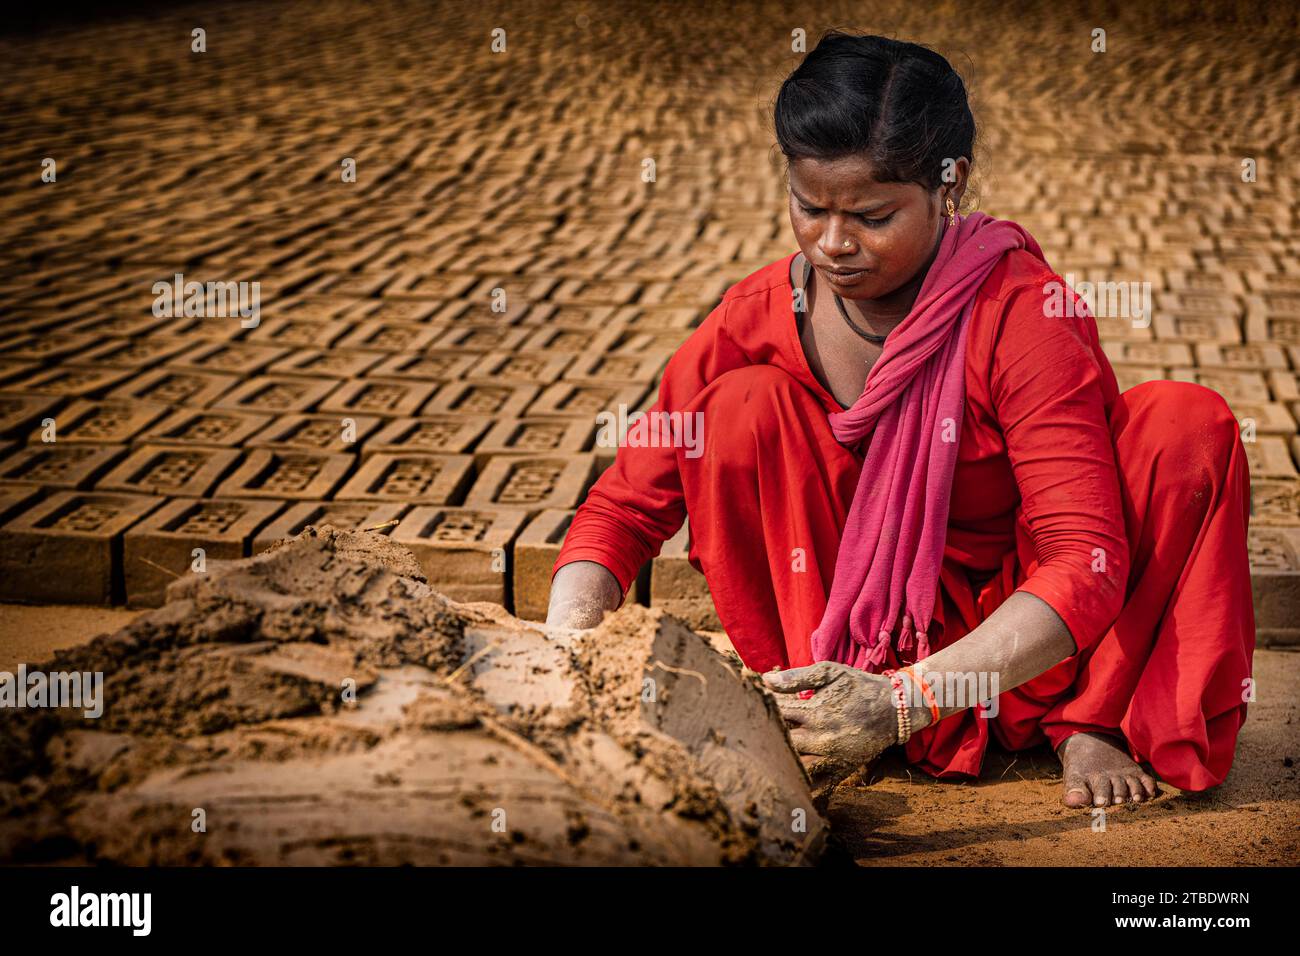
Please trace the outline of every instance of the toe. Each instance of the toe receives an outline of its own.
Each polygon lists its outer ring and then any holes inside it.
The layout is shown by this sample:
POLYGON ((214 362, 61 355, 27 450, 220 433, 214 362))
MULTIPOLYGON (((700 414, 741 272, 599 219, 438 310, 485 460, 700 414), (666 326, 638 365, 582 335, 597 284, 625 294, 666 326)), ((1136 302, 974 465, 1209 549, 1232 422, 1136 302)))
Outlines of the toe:
POLYGON ((1128 793, 1128 802, 1135 803, 1143 802, 1146 798, 1146 794, 1141 782, 1139 774, 1135 773, 1130 775, 1126 776, 1125 781, 1128 793))
POLYGON ((1110 777, 1112 790, 1112 803, 1116 805, 1125 803, 1129 798, 1129 791, 1125 777, 1119 774, 1115 774, 1110 777))
POLYGON ((1093 806, 1105 806, 1110 804, 1113 796, 1113 791, 1110 779, 1108 775, 1095 774, 1088 779, 1093 798, 1093 806))
POLYGON ((1139 779, 1147 798, 1152 799, 1159 795, 1159 790, 1155 779, 1148 774, 1141 774, 1139 779))
POLYGON ((1076 808, 1090 806, 1092 795, 1084 778, 1077 775, 1072 775, 1066 778, 1065 787, 1064 804, 1068 807, 1076 808))

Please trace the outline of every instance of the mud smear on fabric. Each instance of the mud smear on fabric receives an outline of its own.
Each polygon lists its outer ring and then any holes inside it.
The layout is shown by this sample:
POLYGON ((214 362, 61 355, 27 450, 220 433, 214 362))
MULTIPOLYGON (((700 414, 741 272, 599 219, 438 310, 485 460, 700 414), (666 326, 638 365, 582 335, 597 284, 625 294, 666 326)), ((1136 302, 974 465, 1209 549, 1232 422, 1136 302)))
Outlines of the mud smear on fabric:
POLYGON ((428 586, 412 554, 382 536, 321 527, 252 558, 220 563, 171 584, 164 606, 40 666, 45 671, 103 671, 105 713, 96 721, 66 709, 10 711, 0 716, 0 861, 12 863, 223 864, 806 864, 819 860, 828 832, 774 703, 755 677, 670 616, 627 605, 590 632, 560 631, 519 621, 494 604, 453 604, 428 586))

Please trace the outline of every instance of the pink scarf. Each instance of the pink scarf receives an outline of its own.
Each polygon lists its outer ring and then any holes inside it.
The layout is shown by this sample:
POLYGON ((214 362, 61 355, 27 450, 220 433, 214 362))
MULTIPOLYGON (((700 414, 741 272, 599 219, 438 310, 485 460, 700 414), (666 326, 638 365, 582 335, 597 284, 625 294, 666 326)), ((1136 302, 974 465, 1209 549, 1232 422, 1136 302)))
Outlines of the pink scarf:
POLYGON ((917 661, 929 655, 928 631, 934 608, 945 542, 951 489, 963 419, 966 333, 976 291, 1008 250, 1022 248, 1043 259, 1038 243, 1019 224, 977 212, 946 228, 911 313, 888 336, 882 354, 869 373, 861 396, 850 409, 828 416, 836 440, 851 446, 871 433, 870 443, 842 536, 826 611, 811 640, 815 661, 833 660, 866 670, 883 667, 900 611, 904 614, 896 648, 902 654, 915 649, 917 661))

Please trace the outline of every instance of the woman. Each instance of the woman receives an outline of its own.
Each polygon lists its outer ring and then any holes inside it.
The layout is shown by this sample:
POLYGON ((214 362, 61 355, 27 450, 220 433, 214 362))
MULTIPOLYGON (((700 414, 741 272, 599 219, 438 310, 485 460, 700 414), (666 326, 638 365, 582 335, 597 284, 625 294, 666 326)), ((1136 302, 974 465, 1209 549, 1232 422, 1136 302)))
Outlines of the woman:
POLYGON ((833 782, 897 742, 910 762, 941 778, 978 774, 990 733, 1011 750, 1049 741, 1062 761, 1067 806, 1103 805, 1154 798, 1157 777, 1181 789, 1201 790, 1224 780, 1244 716, 1254 637, 1246 537, 1249 509, 1248 472, 1235 418, 1219 394, 1195 384, 1152 381, 1120 395, 1091 318, 1045 261, 1035 240, 1014 223, 960 213, 976 133, 962 82, 945 59, 920 45, 831 32, 785 82, 775 105, 776 135, 788 163, 791 220, 800 250, 738 282, 669 362, 653 413, 696 415, 704 454, 667 447, 623 447, 578 511, 556 563, 548 621, 588 628, 621 602, 638 569, 690 515, 692 561, 705 575, 723 626, 746 665, 765 674, 816 783, 833 782))

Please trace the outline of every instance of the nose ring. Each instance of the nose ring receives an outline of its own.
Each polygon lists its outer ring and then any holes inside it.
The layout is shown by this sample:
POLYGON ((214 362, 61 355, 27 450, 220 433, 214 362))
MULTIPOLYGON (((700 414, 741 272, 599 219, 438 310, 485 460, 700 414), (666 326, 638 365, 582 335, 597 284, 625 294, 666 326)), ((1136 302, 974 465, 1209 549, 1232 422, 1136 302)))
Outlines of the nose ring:
POLYGON ((843 244, 844 249, 845 248, 849 248, 852 244, 850 240, 845 240, 843 244))

